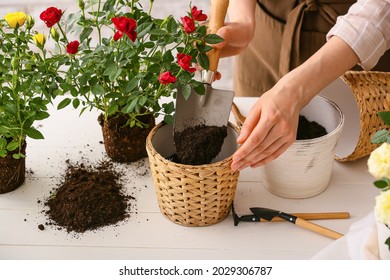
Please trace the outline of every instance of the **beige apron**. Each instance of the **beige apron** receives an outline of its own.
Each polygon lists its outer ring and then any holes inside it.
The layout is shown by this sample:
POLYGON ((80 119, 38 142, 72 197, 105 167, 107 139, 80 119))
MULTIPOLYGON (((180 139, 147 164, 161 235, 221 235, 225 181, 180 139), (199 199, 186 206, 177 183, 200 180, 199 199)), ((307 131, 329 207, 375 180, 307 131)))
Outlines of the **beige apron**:
MULTIPOLYGON (((235 58, 234 75, 234 90, 236 96, 259 96, 270 88, 284 75, 301 64, 326 43, 326 34, 335 24, 337 16, 347 13, 349 8, 356 0, 283 0, 258 0, 255 12, 256 25, 254 37, 246 50, 235 58)), ((387 52, 373 70, 382 71, 390 71, 390 52, 387 52)), ((362 70, 357 65, 354 70, 362 70)))

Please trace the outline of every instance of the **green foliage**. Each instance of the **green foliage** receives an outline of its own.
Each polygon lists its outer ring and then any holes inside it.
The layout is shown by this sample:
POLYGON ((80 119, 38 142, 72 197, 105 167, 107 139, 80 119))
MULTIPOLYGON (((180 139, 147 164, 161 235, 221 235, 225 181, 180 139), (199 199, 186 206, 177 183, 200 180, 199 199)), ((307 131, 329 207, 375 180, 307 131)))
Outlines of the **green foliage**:
POLYGON ((9 151, 19 151, 12 155, 16 158, 24 157, 20 150, 27 136, 36 139, 44 139, 43 135, 34 125, 37 121, 45 119, 49 117, 47 112, 48 106, 57 95, 62 92, 58 85, 61 80, 59 73, 62 57, 58 56, 52 56, 48 57, 43 45, 39 48, 34 46, 33 37, 37 33, 32 30, 33 22, 30 17, 30 22, 12 29, 4 19, 0 19, 0 129, 0 156, 5 157, 9 151))
MULTIPOLYGON (((68 16, 69 34, 76 35, 81 44, 79 50, 71 62, 70 69, 66 77, 66 82, 61 85, 62 89, 70 91, 71 96, 66 96, 58 105, 59 109, 72 105, 83 112, 88 109, 96 108, 102 112, 105 118, 117 113, 128 114, 133 121, 129 125, 143 125, 137 121, 137 117, 146 114, 163 115, 165 121, 169 123, 173 122, 174 103, 162 101, 177 94, 179 88, 187 95, 193 89, 198 93, 202 94, 205 90, 203 85, 195 80, 195 74, 184 70, 178 65, 176 56, 178 52, 192 55, 192 63, 198 64, 206 70, 209 64, 206 54, 212 47, 206 44, 214 44, 223 41, 218 35, 206 35, 206 27, 197 22, 196 31, 190 34, 186 33, 181 22, 170 16, 162 19, 151 17, 152 5, 154 1, 150 1, 150 11, 145 11, 138 0, 113 0, 105 1, 97 0, 95 1, 82 1, 79 12, 68 16), (116 30, 112 20, 121 16, 134 19, 137 25, 136 29, 137 37, 134 42, 125 35, 117 41, 113 40, 116 30), (161 84, 158 79, 160 74, 168 71, 177 78, 177 83, 161 84)), ((187 13, 183 10, 183 17, 187 13)))
POLYGON ((378 180, 374 181, 374 184, 375 186, 383 191, 389 190, 390 188, 390 179, 386 178, 385 178, 378 180))
MULTIPOLYGON (((383 143, 385 142, 390 143, 390 133, 387 129, 383 129, 378 131, 374 134, 374 135, 371 140, 371 143, 378 144, 383 143)), ((383 120, 384 124, 390 126, 390 112, 378 112, 379 117, 383 120)))

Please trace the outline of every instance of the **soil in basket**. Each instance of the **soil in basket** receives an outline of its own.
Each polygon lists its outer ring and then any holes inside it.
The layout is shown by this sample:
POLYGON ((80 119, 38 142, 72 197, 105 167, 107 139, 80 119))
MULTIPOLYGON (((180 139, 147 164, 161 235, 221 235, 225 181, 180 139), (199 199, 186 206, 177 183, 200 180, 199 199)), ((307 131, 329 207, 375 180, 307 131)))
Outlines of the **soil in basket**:
POLYGON ((311 139, 320 137, 326 135, 327 133, 326 129, 321 125, 314 121, 310 121, 305 117, 301 115, 299 117, 299 121, 298 126, 297 135, 296 139, 298 140, 311 139))
POLYGON ((174 133, 174 141, 177 153, 170 157, 171 160, 177 163, 192 165, 201 165, 210 163, 219 153, 227 134, 227 126, 218 127, 217 126, 196 125, 198 126, 187 128, 180 132, 174 133))
POLYGON ((123 193, 120 178, 121 174, 114 170, 112 163, 108 161, 103 161, 96 166, 92 167, 82 163, 72 164, 68 162, 68 166, 63 181, 50 198, 44 204, 50 208, 46 213, 54 225, 64 228, 69 232, 73 231, 80 233, 96 229, 105 226, 115 224, 125 219, 129 216, 130 199, 135 199, 123 193))

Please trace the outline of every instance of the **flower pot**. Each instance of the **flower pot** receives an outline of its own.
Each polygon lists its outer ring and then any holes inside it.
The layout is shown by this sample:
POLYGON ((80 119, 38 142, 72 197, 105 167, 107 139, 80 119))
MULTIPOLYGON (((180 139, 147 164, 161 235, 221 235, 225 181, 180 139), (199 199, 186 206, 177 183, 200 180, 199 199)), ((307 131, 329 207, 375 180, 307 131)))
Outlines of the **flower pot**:
MULTIPOLYGON (((16 152, 9 152, 5 158, 0 157, 0 194, 7 193, 13 191, 19 187, 24 183, 26 170, 25 165, 25 158, 15 159, 11 156, 16 152)), ((25 154, 26 144, 23 144, 21 151, 21 153, 25 154)))
POLYGON ((342 130, 344 122, 344 115, 336 104, 328 99, 321 96, 316 96, 311 102, 302 109, 301 114, 306 117, 309 121, 314 121, 323 126, 328 133, 324 136, 311 139, 297 140, 281 155, 277 158, 263 167, 263 176, 265 188, 276 195, 288 198, 304 198, 317 195, 326 189, 330 181, 335 155, 335 150, 339 136, 342 130))
POLYGON ((390 260, 390 249, 388 245, 386 244, 385 243, 388 238, 390 238, 390 228, 389 228, 384 224, 380 222, 376 222, 377 227, 378 243, 379 258, 383 260, 390 260))
POLYGON ((215 224, 225 219, 229 212, 233 201, 240 172, 231 170, 232 155, 237 149, 237 145, 236 141, 238 134, 238 128, 229 122, 228 135, 225 139, 221 151, 211 164, 197 165, 186 165, 176 163, 167 159, 176 152, 173 141, 173 126, 161 123, 152 130, 147 138, 146 145, 154 182, 159 207, 162 214, 171 221, 177 224, 187 226, 206 226, 215 224))
POLYGON ((117 114, 110 116, 106 122, 101 114, 98 119, 98 120, 102 128, 103 139, 106 153, 113 161, 120 162, 133 162, 141 159, 147 157, 147 154, 145 144, 148 134, 155 125, 155 117, 151 114, 145 115, 139 118, 143 123, 148 124, 148 128, 141 128, 136 126, 132 127, 126 126, 126 124, 129 120, 127 116, 122 114, 117 114))
POLYGON ((380 111, 388 111, 390 107, 390 100, 388 97, 390 93, 390 72, 366 71, 347 71, 343 76, 335 81, 321 92, 320 94, 334 101, 341 109, 345 117, 345 127, 349 127, 342 132, 339 138, 336 150, 336 160, 340 162, 355 161, 368 155, 379 145, 371 143, 371 140, 376 131, 387 128, 377 113, 380 111))

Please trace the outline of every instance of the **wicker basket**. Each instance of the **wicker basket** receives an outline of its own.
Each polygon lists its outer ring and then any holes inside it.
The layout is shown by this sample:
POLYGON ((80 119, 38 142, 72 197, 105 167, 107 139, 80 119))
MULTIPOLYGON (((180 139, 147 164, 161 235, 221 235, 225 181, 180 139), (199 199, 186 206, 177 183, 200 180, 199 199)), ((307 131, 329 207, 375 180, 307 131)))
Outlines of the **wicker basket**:
POLYGON ((209 164, 201 165, 185 165, 175 163, 166 159, 175 152, 173 145, 172 134, 172 126, 159 123, 150 133, 146 141, 146 146, 159 206, 160 210, 168 219, 177 224, 188 226, 206 226, 215 224, 226 218, 230 211, 234 197, 239 175, 239 171, 232 171, 230 167, 232 160, 232 155, 237 148, 236 140, 238 132, 238 128, 229 122, 228 135, 225 141, 220 154, 223 158, 226 154, 226 158, 209 164))
POLYGON ((390 72, 360 71, 347 71, 342 77, 345 83, 349 86, 353 93, 359 109, 360 119, 360 131, 356 146, 352 153, 345 157, 336 157, 337 161, 341 162, 357 160, 370 154, 378 145, 370 142, 372 137, 377 130, 387 128, 377 114, 380 111, 390 111, 390 72))

